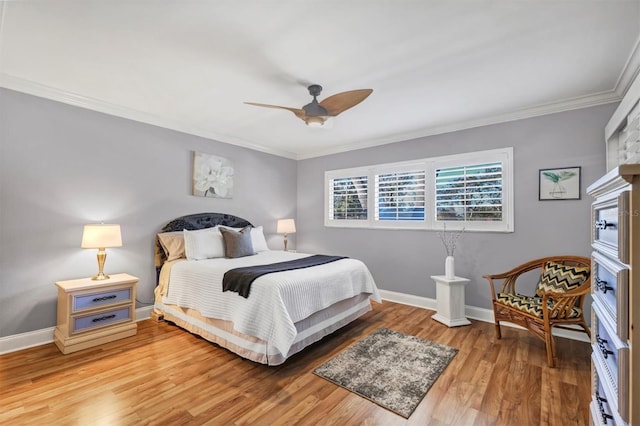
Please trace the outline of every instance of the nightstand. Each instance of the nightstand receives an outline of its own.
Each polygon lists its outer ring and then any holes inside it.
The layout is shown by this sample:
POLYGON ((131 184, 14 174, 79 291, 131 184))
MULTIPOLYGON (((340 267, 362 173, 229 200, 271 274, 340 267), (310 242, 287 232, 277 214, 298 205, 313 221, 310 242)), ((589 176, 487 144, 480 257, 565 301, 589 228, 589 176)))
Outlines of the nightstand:
POLYGON ((62 353, 66 354, 123 338, 135 335, 137 331, 135 312, 136 284, 139 278, 126 274, 112 274, 109 279, 99 281, 88 278, 55 282, 58 289, 57 316, 57 326, 54 333, 54 342, 62 353))

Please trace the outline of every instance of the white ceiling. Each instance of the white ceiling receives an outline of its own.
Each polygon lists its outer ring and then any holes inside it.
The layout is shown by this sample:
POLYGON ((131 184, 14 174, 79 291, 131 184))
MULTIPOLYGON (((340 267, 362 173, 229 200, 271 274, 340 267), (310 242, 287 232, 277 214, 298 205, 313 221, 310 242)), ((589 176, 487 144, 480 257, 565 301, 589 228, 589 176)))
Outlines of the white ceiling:
POLYGON ((479 0, 454 1, 410 0, 134 0, 0 1, 0 86, 290 158, 305 158, 465 128, 616 101, 620 99, 640 65, 640 0, 521 0, 501 1, 479 0), (244 101, 299 107, 311 101, 306 86, 314 82, 325 87, 320 99, 345 90, 371 88, 375 91, 367 100, 332 120, 327 129, 310 128, 288 111, 245 106, 244 101))

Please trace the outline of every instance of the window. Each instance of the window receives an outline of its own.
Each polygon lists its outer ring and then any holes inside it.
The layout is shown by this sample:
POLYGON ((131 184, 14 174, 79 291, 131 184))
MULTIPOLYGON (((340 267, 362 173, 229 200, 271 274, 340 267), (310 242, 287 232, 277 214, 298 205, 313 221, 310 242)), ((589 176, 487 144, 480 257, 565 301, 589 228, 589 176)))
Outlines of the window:
POLYGON ((441 229, 446 222, 448 229, 466 229, 472 231, 492 231, 513 232, 513 180, 512 173, 513 151, 511 147, 495 150, 469 153, 397 163, 384 164, 354 169, 327 171, 325 175, 326 193, 325 226, 384 228, 441 229))

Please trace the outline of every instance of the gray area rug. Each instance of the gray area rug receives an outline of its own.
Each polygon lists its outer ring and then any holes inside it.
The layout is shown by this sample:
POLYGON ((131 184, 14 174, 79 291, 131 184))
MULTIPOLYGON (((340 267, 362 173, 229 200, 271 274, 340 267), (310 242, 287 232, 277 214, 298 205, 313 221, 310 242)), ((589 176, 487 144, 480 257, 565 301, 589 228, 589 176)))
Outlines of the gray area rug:
POLYGON ((313 373, 334 383, 406 418, 410 416, 436 380, 459 350, 413 336, 409 336, 386 328, 381 328, 363 340, 352 345, 331 359, 315 369, 313 373))

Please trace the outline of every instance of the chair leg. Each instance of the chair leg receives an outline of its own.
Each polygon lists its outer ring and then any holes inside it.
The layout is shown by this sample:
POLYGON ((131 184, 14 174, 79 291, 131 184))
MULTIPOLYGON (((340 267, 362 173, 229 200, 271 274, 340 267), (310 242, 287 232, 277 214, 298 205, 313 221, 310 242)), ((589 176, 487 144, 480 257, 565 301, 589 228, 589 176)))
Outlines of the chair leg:
POLYGON ((497 339, 501 339, 501 330, 500 323, 499 321, 495 321, 495 325, 496 337, 497 339))
POLYGON ((590 330, 585 321, 583 320, 580 324, 590 339, 591 337, 591 335, 590 330))
POLYGON ((549 367, 554 368, 555 366, 554 355, 555 351, 554 344, 554 340, 551 329, 549 332, 545 333, 545 343, 547 355, 547 359, 548 365, 549 367))

